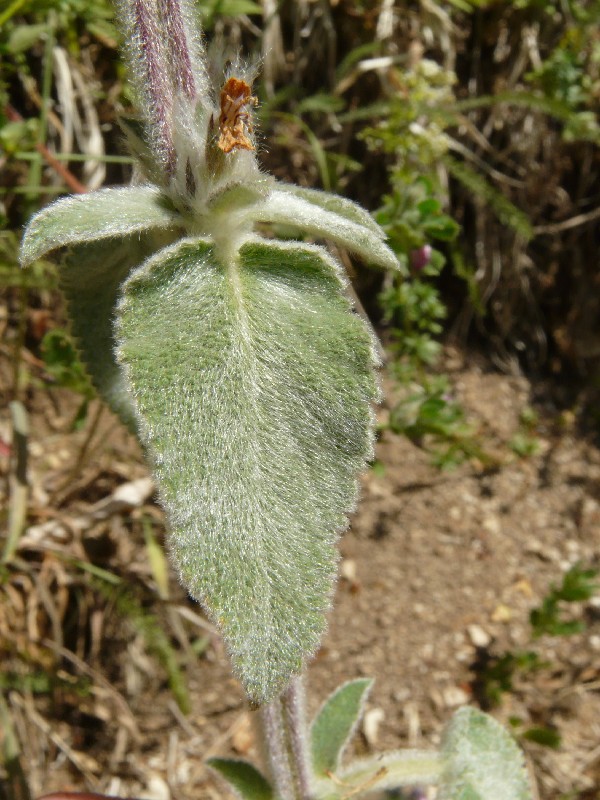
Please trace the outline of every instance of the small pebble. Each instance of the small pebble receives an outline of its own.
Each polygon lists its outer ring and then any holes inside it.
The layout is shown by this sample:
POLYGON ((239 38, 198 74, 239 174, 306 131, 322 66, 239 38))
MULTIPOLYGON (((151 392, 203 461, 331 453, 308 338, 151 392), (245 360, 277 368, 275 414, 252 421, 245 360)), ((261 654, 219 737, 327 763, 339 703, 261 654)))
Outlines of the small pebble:
POLYGON ((478 648, 484 648, 488 647, 491 641, 491 637, 480 625, 472 624, 467 627, 468 635, 473 645, 478 648))
POLYGON ((499 604, 494 610, 491 616, 492 622, 501 622, 505 623, 510 621, 512 617, 512 610, 507 606, 503 604, 499 604))
POLYGON ((449 708, 457 707, 466 704, 470 698, 467 692, 457 686, 450 686, 443 690, 443 697, 444 705, 449 708))
POLYGON ((340 576, 344 579, 351 583, 356 582, 357 574, 357 569, 356 560, 347 558, 343 560, 340 567, 340 576))
POLYGON ((379 708, 374 708, 367 711, 364 716, 362 725, 363 733, 367 742, 371 747, 375 746, 378 738, 380 726, 385 716, 384 711, 379 708))

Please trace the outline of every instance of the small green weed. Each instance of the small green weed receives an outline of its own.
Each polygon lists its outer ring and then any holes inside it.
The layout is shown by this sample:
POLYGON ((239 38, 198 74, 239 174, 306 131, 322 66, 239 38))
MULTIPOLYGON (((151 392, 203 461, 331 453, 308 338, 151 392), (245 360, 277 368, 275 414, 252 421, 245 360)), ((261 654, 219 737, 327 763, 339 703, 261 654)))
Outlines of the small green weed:
POLYGON ((568 636, 583 632, 586 626, 584 622, 580 620, 565 618, 565 604, 582 603, 590 600, 600 587, 595 581, 598 575, 598 569, 584 569, 578 565, 574 565, 564 576, 560 587, 553 586, 539 608, 532 610, 530 617, 533 638, 538 638, 543 635, 556 636, 568 636))
POLYGON ((527 458, 536 455, 540 449, 540 441, 537 435, 538 416, 534 409, 526 408, 520 413, 519 427, 517 431, 509 441, 508 446, 515 454, 521 458, 527 458))
MULTIPOLYGON (((532 610, 530 614, 531 637, 533 641, 543 636, 570 636, 584 631, 587 625, 581 620, 565 616, 567 605, 589 601, 600 587, 596 581, 598 570, 583 568, 576 564, 565 573, 560 586, 552 586, 539 607, 532 610)), ((476 674, 474 690, 484 708, 499 706, 504 694, 515 690, 516 678, 522 679, 538 671, 551 668, 552 664, 546 661, 533 649, 510 651, 495 656, 485 652, 479 653, 477 662, 474 666, 476 674)), ((554 749, 560 745, 560 736, 554 729, 538 725, 521 730, 518 734, 523 738, 554 749)), ((512 726, 516 729, 523 724, 521 720, 515 719, 512 726)))
POLYGON ((71 337, 65 329, 55 328, 46 333, 41 344, 41 352, 48 381, 51 385, 69 389, 83 398, 72 422, 72 429, 77 430, 81 429, 87 420, 89 403, 96 395, 95 391, 80 359, 76 348, 71 337))
POLYGON ((525 458, 533 456, 539 452, 540 443, 538 439, 520 431, 513 436, 509 442, 509 446, 514 453, 521 458, 525 458))
POLYGON ((452 396, 447 378, 440 376, 432 379, 428 378, 419 385, 414 385, 404 398, 394 406, 389 417, 388 428, 393 432, 405 436, 418 446, 427 449, 431 454, 435 465, 441 468, 450 468, 471 457, 479 459, 485 465, 491 465, 493 460, 480 445, 475 427, 467 421, 463 409, 452 396))
POLYGON ((411 185, 394 184, 394 190, 384 198, 384 203, 377 214, 377 220, 386 232, 403 268, 403 273, 389 277, 388 284, 380 295, 380 301, 391 336, 390 349, 394 357, 391 367, 392 375, 406 388, 406 395, 391 411, 388 426, 392 432, 406 436, 417 445, 430 451, 435 464, 442 468, 449 468, 472 456, 480 458, 485 464, 489 460, 478 443, 475 428, 467 422, 463 409, 453 397, 448 381, 444 376, 431 377, 426 370, 437 362, 441 349, 438 339, 442 332, 446 311, 435 282, 445 265, 445 255, 428 242, 452 243, 459 231, 459 226, 443 210, 430 179, 420 178, 411 185))
POLYGON ((478 672, 476 683, 477 693, 482 697, 482 705, 485 709, 500 706, 503 694, 514 691, 514 681, 517 675, 524 677, 548 666, 535 651, 510 651, 498 656, 481 655, 481 659, 476 668, 478 672))

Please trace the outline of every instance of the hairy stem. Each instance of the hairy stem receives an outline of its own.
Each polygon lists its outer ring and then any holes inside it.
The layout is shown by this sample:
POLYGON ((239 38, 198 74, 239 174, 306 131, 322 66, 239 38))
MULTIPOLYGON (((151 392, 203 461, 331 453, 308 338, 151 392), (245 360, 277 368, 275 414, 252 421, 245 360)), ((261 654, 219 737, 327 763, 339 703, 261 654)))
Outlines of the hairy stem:
POLYGON ((311 797, 311 770, 305 707, 305 694, 302 676, 295 676, 288 688, 282 695, 282 704, 284 720, 286 726, 297 796, 305 800, 311 797))
POLYGON ((280 800, 296 800, 289 750, 287 745, 280 697, 277 697, 259 711, 259 724, 266 763, 272 782, 276 798, 280 800))
POLYGON ((173 84, 185 94, 188 98, 193 100, 196 96, 196 89, 191 57, 186 35, 180 4, 178 0, 158 0, 158 8, 160 17, 164 23, 165 33, 170 46, 170 70, 173 84))
POLYGON ((146 0, 134 0, 133 9, 134 34, 142 55, 144 70, 143 79, 151 108, 157 141, 161 156, 165 159, 168 173, 172 172, 175 162, 175 156, 172 131, 172 93, 168 84, 168 67, 164 52, 160 44, 167 31, 161 31, 160 21, 153 5, 146 0))
POLYGON ((281 800, 310 800, 312 796, 311 789, 311 773, 308 743, 308 732, 305 717, 304 691, 302 679, 297 676, 282 694, 261 709, 261 731, 265 756, 277 798, 281 800))

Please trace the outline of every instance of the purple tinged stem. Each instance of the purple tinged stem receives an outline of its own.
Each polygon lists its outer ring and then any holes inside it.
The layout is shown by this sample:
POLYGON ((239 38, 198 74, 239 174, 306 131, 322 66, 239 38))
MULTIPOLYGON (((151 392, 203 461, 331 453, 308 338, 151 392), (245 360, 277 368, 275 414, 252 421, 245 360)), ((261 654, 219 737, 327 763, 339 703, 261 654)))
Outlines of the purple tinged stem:
POLYGON ((166 37, 171 49, 172 60, 169 66, 176 85, 189 99, 193 100, 196 96, 196 87, 190 54, 179 0, 158 0, 158 6, 160 17, 164 20, 166 37))
POLYGON ((169 174, 173 171, 175 164, 175 154, 171 128, 172 116, 172 98, 168 88, 167 73, 167 65, 162 57, 160 42, 161 34, 156 16, 150 9, 148 0, 135 0, 134 4, 135 22, 136 31, 143 54, 146 74, 146 85, 152 107, 153 114, 158 130, 159 145, 163 152, 169 174))
POLYGON ((278 800, 311 800, 313 796, 311 790, 312 772, 308 741, 308 731, 305 715, 305 698, 302 677, 294 677, 286 690, 261 709, 259 718, 261 722, 262 743, 264 747, 264 753, 278 800))

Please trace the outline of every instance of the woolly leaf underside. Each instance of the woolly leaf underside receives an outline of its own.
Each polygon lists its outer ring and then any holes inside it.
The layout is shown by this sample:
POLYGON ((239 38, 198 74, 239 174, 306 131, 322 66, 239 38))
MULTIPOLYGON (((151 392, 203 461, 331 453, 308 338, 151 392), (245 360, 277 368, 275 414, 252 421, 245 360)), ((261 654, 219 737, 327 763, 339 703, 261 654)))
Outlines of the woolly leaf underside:
POLYGON ((169 244, 181 235, 180 222, 168 201, 156 187, 146 185, 104 189, 87 194, 61 198, 33 216, 25 232, 20 253, 21 264, 26 265, 40 257, 67 247, 66 257, 60 260, 60 282, 68 301, 73 333, 94 385, 111 407, 129 427, 133 427, 133 411, 114 354, 113 320, 120 287, 126 277, 152 253, 169 244))
POLYGON ((238 673, 252 701, 266 702, 301 668, 303 659, 317 647, 323 630, 336 564, 334 542, 356 500, 357 476, 371 450, 371 401, 377 396, 372 337, 361 319, 352 312, 335 264, 317 247, 252 239, 243 244, 237 256, 225 264, 205 240, 185 240, 150 259, 127 283, 119 314, 120 354, 137 406, 142 435, 153 458, 162 498, 170 519, 172 552, 184 583, 221 627, 238 673))
POLYGON ((61 286, 67 298, 72 331, 95 388, 128 427, 135 428, 135 418, 130 397, 119 366, 115 361, 114 318, 120 287, 128 275, 162 244, 169 243, 169 234, 164 232, 147 232, 112 240, 91 242, 72 245, 62 263, 59 273, 61 286))
POLYGON ((222 776, 243 800, 273 800, 274 796, 271 786, 261 773, 250 763, 241 760, 213 758, 208 761, 208 765, 222 776))
POLYGON ((21 248, 20 258, 22 265, 27 265, 47 253, 67 245, 92 241, 114 239, 153 229, 169 229, 179 227, 179 219, 166 198, 156 187, 146 185, 103 189, 92 193, 61 198, 39 212, 31 219, 26 229, 21 248))

